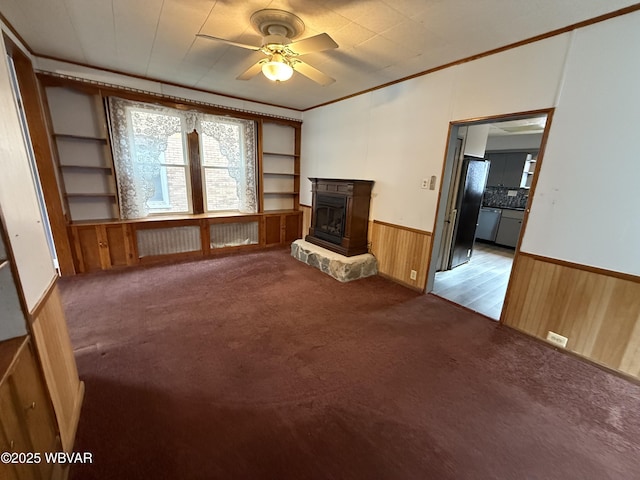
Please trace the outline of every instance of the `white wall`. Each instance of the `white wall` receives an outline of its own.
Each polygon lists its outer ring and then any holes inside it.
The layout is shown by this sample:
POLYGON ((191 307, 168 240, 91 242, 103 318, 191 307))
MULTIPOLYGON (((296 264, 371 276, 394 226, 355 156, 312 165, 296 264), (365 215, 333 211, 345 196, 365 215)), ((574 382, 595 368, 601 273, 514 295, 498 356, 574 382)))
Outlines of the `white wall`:
POLYGON ((132 88, 154 93, 189 99, 219 106, 300 120, 302 116, 302 112, 285 108, 272 106, 235 98, 190 89, 166 84, 160 82, 142 79, 130 76, 77 65, 60 61, 35 57, 34 68, 44 71, 121 86, 132 88))
MULTIPOLYGON (((371 218, 432 232, 435 220, 438 191, 420 189, 421 179, 437 175, 439 189, 450 122, 470 119, 490 115, 521 112, 552 106, 570 37, 563 35, 521 48, 526 56, 521 57, 509 51, 419 77, 337 103, 305 112, 302 145, 301 171, 303 179, 308 176, 370 179, 375 181, 371 218), (541 105, 530 98, 532 92, 543 100, 541 105), (548 64, 544 69, 541 65, 546 57, 548 64)), ((311 201, 310 186, 302 181, 301 202, 308 205, 311 201)))
MULTIPOLYGON (((557 107, 522 250, 546 256, 640 276, 640 255, 636 250, 640 242, 640 189, 634 185, 640 163, 634 156, 638 127, 633 115, 640 111, 640 65, 636 60, 640 53, 640 11, 579 30, 466 63, 330 105, 305 112, 302 145, 302 177, 366 178, 375 181, 371 218, 432 232, 437 208, 437 192, 420 189, 420 179, 436 174, 440 184, 449 122, 557 107)), ((301 203, 310 204, 309 185, 302 181, 301 203)))
POLYGON ((30 311, 35 307, 56 275, 48 245, 24 142, 19 119, 11 87, 4 42, 0 40, 0 116, 0 159, 2 166, 0 173, 0 207, 5 222, 7 233, 13 252, 27 306, 30 311))
POLYGON ((567 66, 566 78, 554 118, 522 249, 537 254, 632 274, 640 275, 640 157, 638 150, 640 98, 640 11, 577 31, 567 66))

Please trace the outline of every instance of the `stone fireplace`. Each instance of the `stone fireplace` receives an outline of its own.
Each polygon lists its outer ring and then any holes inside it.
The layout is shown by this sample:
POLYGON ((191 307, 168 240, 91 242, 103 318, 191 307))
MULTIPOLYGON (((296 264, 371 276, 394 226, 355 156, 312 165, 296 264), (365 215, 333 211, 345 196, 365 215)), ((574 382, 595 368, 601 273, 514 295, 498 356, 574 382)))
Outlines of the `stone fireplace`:
POLYGON ((374 181, 310 178, 312 185, 312 216, 311 227, 305 240, 319 246, 348 257, 368 253, 368 241, 367 237, 371 192, 374 181))

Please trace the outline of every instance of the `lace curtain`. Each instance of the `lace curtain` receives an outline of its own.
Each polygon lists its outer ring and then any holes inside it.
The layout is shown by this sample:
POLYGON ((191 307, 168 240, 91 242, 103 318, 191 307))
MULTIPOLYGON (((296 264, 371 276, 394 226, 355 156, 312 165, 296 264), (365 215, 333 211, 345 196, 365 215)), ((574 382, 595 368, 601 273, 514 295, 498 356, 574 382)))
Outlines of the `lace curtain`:
POLYGON ((240 212, 257 213, 255 155, 255 125, 253 121, 214 116, 192 111, 183 111, 155 105, 110 97, 109 104, 112 144, 117 181, 121 218, 126 219, 142 218, 149 215, 148 201, 154 196, 156 178, 161 167, 161 159, 167 147, 169 137, 178 132, 185 134, 194 130, 203 132, 220 142, 221 152, 229 160, 229 173, 237 183, 240 212), (232 125, 240 127, 240 137, 232 125))
POLYGON ((256 176, 255 122, 251 121, 203 114, 199 120, 199 129, 202 133, 212 137, 220 143, 220 152, 228 161, 229 174, 236 182, 239 201, 239 210, 244 213, 257 213, 256 176))

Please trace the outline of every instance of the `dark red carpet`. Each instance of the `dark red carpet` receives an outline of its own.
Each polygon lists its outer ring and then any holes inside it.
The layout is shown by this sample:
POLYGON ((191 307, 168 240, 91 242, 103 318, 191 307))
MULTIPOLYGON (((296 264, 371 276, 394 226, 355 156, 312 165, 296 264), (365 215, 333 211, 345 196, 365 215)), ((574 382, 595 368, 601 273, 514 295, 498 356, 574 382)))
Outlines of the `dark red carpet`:
POLYGON ((68 320, 81 377, 86 383, 86 394, 75 450, 93 452, 94 464, 73 466, 73 480, 109 479, 366 479, 640 479, 640 387, 432 296, 418 294, 376 276, 344 285, 288 256, 288 251, 278 250, 217 259, 72 277, 61 282, 68 320))

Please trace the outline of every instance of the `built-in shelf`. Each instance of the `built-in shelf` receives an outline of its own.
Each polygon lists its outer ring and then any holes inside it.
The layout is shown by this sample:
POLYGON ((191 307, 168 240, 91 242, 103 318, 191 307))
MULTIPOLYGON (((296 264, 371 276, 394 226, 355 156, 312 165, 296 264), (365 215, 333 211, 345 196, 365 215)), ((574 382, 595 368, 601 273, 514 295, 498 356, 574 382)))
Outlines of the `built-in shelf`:
POLYGON ((274 172, 263 172, 263 175, 279 176, 292 177, 296 177, 300 175, 301 174, 296 173, 292 173, 274 172))
POLYGON ((267 155, 280 156, 286 157, 299 158, 300 156, 301 155, 287 153, 267 152, 263 152, 263 155, 267 155))
POLYGON ((299 205, 300 177, 300 131, 292 126, 267 121, 263 122, 262 167, 263 208, 264 212, 293 210, 297 210, 299 205))
POLYGON ((60 164, 60 168, 63 169, 68 169, 73 170, 71 169, 80 170, 98 170, 110 172, 112 170, 111 167, 107 166, 80 165, 74 164, 76 165, 66 164, 60 164))
POLYGON ((115 193, 67 193, 64 195, 68 198, 81 198, 102 197, 111 197, 115 199, 116 195, 115 193))
POLYGON ((57 133, 53 133, 54 137, 63 139, 80 140, 97 141, 95 142, 107 143, 107 139, 103 137, 90 136, 84 135, 65 134, 57 133))

